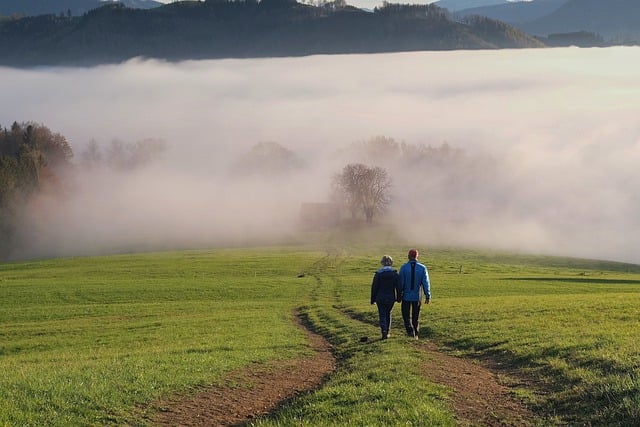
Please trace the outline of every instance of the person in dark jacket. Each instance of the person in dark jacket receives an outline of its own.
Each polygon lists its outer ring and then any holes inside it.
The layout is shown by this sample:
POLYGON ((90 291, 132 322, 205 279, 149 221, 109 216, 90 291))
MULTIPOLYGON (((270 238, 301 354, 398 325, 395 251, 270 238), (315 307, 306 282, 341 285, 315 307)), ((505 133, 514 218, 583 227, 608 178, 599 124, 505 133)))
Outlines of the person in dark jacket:
POLYGON ((388 255, 384 255, 381 260, 382 267, 374 273, 371 289, 371 304, 376 303, 378 309, 380 326, 382 335, 382 339, 386 339, 390 336, 389 332, 391 324, 391 312, 395 302, 401 300, 401 291, 399 277, 397 270, 392 267, 393 263, 393 259, 388 255))
POLYGON ((399 274, 402 290, 402 301, 401 309, 405 327, 408 335, 417 339, 419 331, 419 319, 422 295, 424 292, 425 303, 429 304, 431 300, 430 283, 428 272, 426 266, 417 261, 419 254, 415 248, 408 251, 408 262, 401 266, 399 274))

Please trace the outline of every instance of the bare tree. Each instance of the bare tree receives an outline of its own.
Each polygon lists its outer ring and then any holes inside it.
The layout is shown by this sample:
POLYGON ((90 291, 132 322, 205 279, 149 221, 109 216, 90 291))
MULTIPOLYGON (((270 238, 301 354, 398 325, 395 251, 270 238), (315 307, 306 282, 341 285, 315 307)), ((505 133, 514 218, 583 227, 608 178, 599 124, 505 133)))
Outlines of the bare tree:
POLYGON ((368 224, 371 223, 376 215, 385 212, 387 207, 390 202, 390 197, 388 193, 391 186, 391 181, 386 171, 380 167, 371 167, 358 163, 352 163, 344 167, 341 173, 336 175, 333 182, 334 198, 345 204, 351 213, 352 218, 356 218, 358 213, 362 212, 368 224))
POLYGON ((148 138, 132 143, 126 143, 117 139, 112 140, 110 146, 107 151, 106 160, 106 164, 110 167, 118 170, 127 171, 133 170, 148 164, 160 158, 166 149, 166 145, 163 140, 150 138, 148 138))

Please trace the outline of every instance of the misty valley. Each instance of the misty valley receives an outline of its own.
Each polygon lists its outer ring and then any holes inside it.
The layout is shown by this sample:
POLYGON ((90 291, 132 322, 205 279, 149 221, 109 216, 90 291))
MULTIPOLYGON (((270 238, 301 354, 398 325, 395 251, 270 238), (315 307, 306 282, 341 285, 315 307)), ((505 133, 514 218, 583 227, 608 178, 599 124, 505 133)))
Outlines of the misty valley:
MULTIPOLYGON (((3 131, 10 134, 14 121, 25 135, 29 125, 46 129, 55 143, 62 138, 69 146, 68 167, 52 176, 36 195, 31 193, 12 221, 3 223, 3 231, 17 238, 4 254, 9 259, 305 240, 304 227, 300 227, 301 205, 332 203, 334 178, 352 163, 381 169, 386 173, 385 208, 373 216, 370 226, 391 227, 399 237, 421 236, 422 241, 438 244, 481 247, 639 262, 640 253, 628 230, 637 229, 640 207, 635 171, 638 152, 637 93, 638 47, 611 47, 598 49, 577 48, 430 52, 168 62, 136 59, 120 64, 84 68, 46 67, 31 69, 0 68, 0 89, 11 102, 0 105, 3 131)), ((343 224, 352 224, 361 215, 342 211, 343 224)), ((49 173, 56 167, 50 158, 49 173)))
MULTIPOLYGON (((638 117, 640 46, 481 49, 223 59, 165 60, 139 57, 135 45, 121 63, 105 57, 89 66, 43 66, 41 53, 4 37, 16 56, 42 65, 0 71, 0 215, 0 401, 0 426, 288 425, 493 426, 637 425, 640 418, 640 252, 635 232, 640 224, 640 124, 638 117)), ((135 35, 141 21, 160 31, 159 46, 180 50, 163 27, 185 12, 202 24, 184 28, 201 32, 212 26, 199 12, 249 10, 260 23, 275 23, 283 14, 262 15, 265 7, 291 11, 295 29, 308 25, 299 16, 324 17, 322 9, 337 8, 331 19, 341 20, 349 10, 342 2, 318 3, 318 7, 284 0, 233 2, 210 0, 162 5, 147 14, 114 3, 84 17, 68 14, 5 19, 0 28, 34 36, 45 22, 91 51, 87 37, 96 34, 104 45, 128 45, 128 38, 110 39, 99 26, 118 20, 135 35)), ((385 5, 376 17, 360 10, 336 26, 358 32, 351 22, 374 19, 403 28, 424 11, 439 12, 427 17, 443 25, 434 33, 455 44, 459 33, 441 30, 454 27, 484 46, 464 25, 433 7, 385 5)), ((486 35, 507 27, 477 19, 474 29, 486 35)), ((568 0, 560 12, 580 17, 578 0, 568 0)), ((318 48, 302 39, 286 37, 305 48, 318 48)), ((244 28, 232 26, 230 34, 244 34, 244 28)), ((341 46, 341 37, 322 31, 341 46)))

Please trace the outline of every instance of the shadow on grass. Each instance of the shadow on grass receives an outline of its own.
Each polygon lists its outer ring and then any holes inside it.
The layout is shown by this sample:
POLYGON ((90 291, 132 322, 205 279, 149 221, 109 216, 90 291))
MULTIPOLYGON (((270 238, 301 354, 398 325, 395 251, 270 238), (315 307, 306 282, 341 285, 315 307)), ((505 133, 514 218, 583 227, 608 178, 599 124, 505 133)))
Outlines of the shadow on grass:
POLYGON ((635 382, 622 386, 624 379, 636 375, 629 368, 603 358, 590 358, 586 359, 578 357, 590 348, 579 345, 547 348, 523 357, 502 349, 500 341, 489 345, 479 345, 471 339, 453 339, 445 341, 447 346, 465 352, 468 356, 481 361, 497 372, 501 371, 513 378, 519 378, 529 388, 544 397, 533 408, 536 412, 547 414, 551 417, 559 417, 565 425, 640 426, 640 406, 628 403, 638 401, 640 386, 635 382), (589 372, 597 378, 612 378, 610 382, 604 381, 592 384, 574 375, 576 370, 589 372), (571 368, 567 369, 555 368, 544 362, 553 359, 565 361, 571 368))
MULTIPOLYGON (((613 389, 605 384, 595 389, 574 376, 569 371, 551 367, 542 361, 553 359, 564 360, 574 368, 588 370, 598 376, 626 377, 634 373, 610 360, 600 359, 578 359, 576 355, 584 353, 585 348, 580 346, 567 346, 543 349, 538 352, 520 356, 504 349, 505 341, 482 345, 472 339, 447 339, 442 342, 449 348, 463 352, 470 358, 478 360, 489 366, 492 371, 504 374, 508 377, 520 379, 525 387, 535 392, 540 399, 532 408, 535 412, 546 415, 546 419, 561 419, 561 425, 595 425, 618 426, 640 426, 640 408, 623 403, 636 401, 640 392, 636 386, 623 389, 613 389)), ((377 328, 378 324, 377 312, 365 313, 344 307, 335 307, 346 316, 377 328)), ((608 283, 640 283, 634 280, 580 279, 565 279, 569 281, 608 283)), ((419 334, 421 338, 435 339, 438 332, 428 326, 424 326, 419 334)), ((557 280, 557 278, 550 279, 532 278, 528 280, 557 280)), ((377 338, 368 343, 381 340, 377 338)))
POLYGON ((505 281, 522 281, 545 282, 559 282, 570 283, 593 284, 609 284, 613 285, 618 284, 626 284, 635 285, 640 284, 640 280, 626 279, 616 279, 594 278, 588 277, 570 278, 548 277, 509 277, 501 279, 505 281))
MULTIPOLYGON (((346 316, 350 318, 373 326, 377 328, 379 326, 378 315, 377 311, 370 313, 363 313, 344 307, 334 307, 346 316)), ((399 311, 396 313, 394 308, 393 317, 393 321, 391 331, 392 336, 404 336, 404 328, 402 318, 399 311)), ((435 336, 435 332, 430 326, 422 326, 419 334, 421 338, 432 338, 435 336)))

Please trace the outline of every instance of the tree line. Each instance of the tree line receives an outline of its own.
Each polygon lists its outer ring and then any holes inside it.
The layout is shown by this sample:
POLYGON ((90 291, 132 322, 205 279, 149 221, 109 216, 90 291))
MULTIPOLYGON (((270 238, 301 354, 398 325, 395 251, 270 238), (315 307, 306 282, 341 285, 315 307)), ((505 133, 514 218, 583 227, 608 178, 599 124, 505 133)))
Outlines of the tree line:
POLYGON ((207 0, 203 2, 175 2, 151 9, 133 9, 110 3, 77 17, 66 15, 45 15, 0 21, 0 63, 14 65, 92 64, 120 62, 135 57, 148 57, 172 60, 211 58, 295 56, 315 54, 356 53, 459 49, 529 48, 544 46, 540 41, 498 21, 480 17, 468 24, 455 21, 445 10, 433 5, 404 5, 387 3, 371 12, 352 7, 341 1, 322 3, 317 6, 299 3, 293 0, 257 0, 234 1, 207 0))
MULTIPOLYGON (((115 140, 103 147, 92 139, 72 165, 73 152, 65 137, 41 124, 30 122, 14 122, 10 127, 0 128, 0 259, 6 259, 21 243, 19 237, 20 227, 30 227, 24 222, 31 210, 38 207, 29 202, 44 191, 50 196, 62 200, 66 191, 64 181, 69 174, 101 168, 106 168, 120 173, 137 169, 159 158, 166 150, 165 141, 149 138, 132 143, 115 140)), ((364 141, 355 142, 337 154, 345 163, 341 170, 335 170, 328 183, 328 202, 337 206, 355 222, 373 223, 376 219, 386 214, 393 199, 393 174, 404 185, 409 175, 418 176, 426 182, 433 176, 457 176, 455 170, 463 168, 465 153, 444 143, 436 147, 404 143, 385 136, 377 136, 364 141), (424 175, 426 169, 431 176, 424 175)), ((289 179, 297 173, 303 173, 308 163, 293 151, 275 142, 260 142, 235 160, 229 160, 229 176, 240 176, 289 179)))
POLYGON ((468 164, 476 163, 475 159, 470 159, 467 153, 461 149, 453 147, 445 142, 438 146, 415 144, 398 141, 393 138, 381 135, 350 144, 347 148, 341 151, 340 156, 349 162, 342 170, 333 176, 332 183, 331 200, 343 207, 349 212, 353 220, 362 219, 370 224, 378 217, 386 214, 392 205, 403 192, 400 187, 409 187, 421 197, 425 197, 430 191, 429 186, 444 187, 439 190, 458 192, 461 188, 453 188, 470 185, 463 176, 478 176, 475 172, 469 170, 468 164))
MULTIPOLYGON (((340 170, 336 170, 330 178, 327 202, 306 203, 318 209, 327 209, 331 214, 328 219, 321 215, 317 218, 309 218, 310 228, 317 219, 323 229, 327 226, 326 222, 334 224, 343 212, 349 217, 352 223, 364 222, 370 224, 387 213, 393 200, 394 184, 394 176, 403 186, 408 179, 407 175, 426 183, 438 180, 447 190, 460 191, 454 186, 469 185, 459 176, 469 169, 468 164, 475 164, 477 159, 468 159, 466 153, 462 150, 451 146, 445 142, 438 146, 400 142, 388 136, 376 136, 366 140, 354 142, 334 154, 347 164, 340 170)), ((302 172, 309 163, 289 149, 276 142, 270 141, 258 143, 230 163, 229 172, 232 176, 263 177, 269 179, 288 178, 293 174, 302 172)), ((307 217, 312 207, 307 206, 303 209, 302 216, 307 217)), ((416 190, 424 192, 424 188, 416 185, 416 190)))
POLYGON ((63 135, 52 131, 45 125, 33 122, 15 122, 10 126, 4 127, 0 125, 0 259, 6 259, 14 249, 21 244, 19 233, 21 227, 29 227, 25 219, 32 209, 38 209, 30 203, 37 195, 46 192, 53 197, 62 198, 66 190, 64 185, 65 177, 77 167, 82 169, 107 168, 119 171, 129 171, 145 165, 162 155, 166 148, 164 141, 150 138, 131 143, 115 140, 104 149, 94 140, 90 141, 75 165, 71 161, 74 156, 71 146, 63 135))

